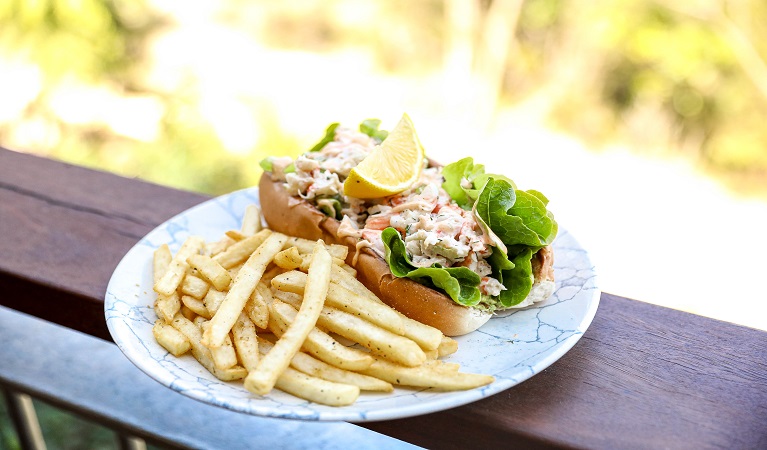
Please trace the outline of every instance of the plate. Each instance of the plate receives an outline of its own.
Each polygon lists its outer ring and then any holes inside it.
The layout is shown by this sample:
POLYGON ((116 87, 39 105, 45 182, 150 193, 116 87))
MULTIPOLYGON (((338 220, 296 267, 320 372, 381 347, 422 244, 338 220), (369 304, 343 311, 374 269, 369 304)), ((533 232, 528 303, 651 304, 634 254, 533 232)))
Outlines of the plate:
POLYGON ((162 384, 182 394, 209 404, 253 415, 305 420, 362 422, 395 419, 434 412, 470 403, 508 389, 542 371, 572 348, 589 326, 597 310, 600 294, 596 281, 596 273, 587 253, 567 231, 561 230, 555 242, 555 274, 557 289, 551 298, 534 306, 497 315, 477 331, 457 338, 460 350, 444 360, 459 363, 462 371, 490 374, 496 379, 492 384, 468 391, 442 392, 429 389, 396 388, 391 394, 362 393, 355 404, 343 407, 331 407, 308 402, 276 390, 265 396, 257 396, 246 391, 240 382, 222 382, 211 375, 190 355, 175 358, 155 342, 151 331, 156 318, 153 308, 154 294, 152 287, 152 256, 155 249, 166 242, 174 253, 189 235, 200 235, 208 241, 218 240, 226 230, 239 229, 242 215, 247 205, 259 202, 257 187, 234 192, 205 202, 177 215, 150 232, 127 253, 116 268, 108 285, 105 300, 105 314, 109 332, 123 353, 141 370, 162 384))

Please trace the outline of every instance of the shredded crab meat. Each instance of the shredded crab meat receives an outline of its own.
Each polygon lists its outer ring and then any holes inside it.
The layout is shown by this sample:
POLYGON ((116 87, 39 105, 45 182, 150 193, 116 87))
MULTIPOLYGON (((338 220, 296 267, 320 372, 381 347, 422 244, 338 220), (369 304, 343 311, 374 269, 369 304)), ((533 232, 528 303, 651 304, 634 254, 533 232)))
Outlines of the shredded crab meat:
POLYGON ((333 198, 340 206, 340 214, 344 215, 339 228, 339 236, 352 236, 364 240, 366 246, 383 257, 385 249, 380 235, 385 228, 392 227, 398 230, 404 239, 407 253, 416 267, 428 267, 438 262, 445 267, 465 266, 481 276, 480 290, 483 294, 496 296, 505 288, 499 281, 491 277, 490 265, 484 260, 492 253, 489 237, 483 233, 472 213, 453 204, 450 197, 442 187, 443 179, 439 168, 424 168, 419 180, 407 191, 384 199, 364 200, 343 196, 343 182, 351 170, 373 150, 377 141, 365 134, 348 128, 337 127, 334 141, 325 145, 320 151, 307 153, 297 158, 294 164, 294 171, 285 174, 286 188, 291 195, 298 196, 317 205, 329 205, 333 198))

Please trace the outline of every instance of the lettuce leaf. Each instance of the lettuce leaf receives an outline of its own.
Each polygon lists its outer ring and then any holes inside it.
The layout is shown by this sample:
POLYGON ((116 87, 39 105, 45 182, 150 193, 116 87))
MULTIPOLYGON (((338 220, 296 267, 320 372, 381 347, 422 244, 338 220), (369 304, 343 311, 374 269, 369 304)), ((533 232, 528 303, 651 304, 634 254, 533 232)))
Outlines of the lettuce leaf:
POLYGON ((325 134, 321 141, 319 142, 308 151, 313 152, 320 151, 326 145, 331 142, 335 139, 335 130, 341 125, 338 123, 333 123, 327 127, 325 134))
POLYGON ((381 142, 388 137, 388 131, 379 129, 381 123, 381 119, 366 119, 359 125, 359 129, 362 133, 366 134, 380 143, 381 142))
POLYGON ((460 207, 466 210, 470 210, 490 177, 507 181, 516 190, 516 186, 512 180, 502 175, 492 174, 486 174, 484 170, 484 165, 480 164, 474 164, 472 157, 467 157, 443 167, 443 176, 445 180, 442 187, 460 207), (464 179, 469 186, 471 187, 464 187, 464 179))
POLYGON ((273 170, 273 157, 268 157, 263 159, 259 162, 259 166, 266 172, 272 172, 273 170))
POLYGON ((445 180, 442 187, 458 205, 464 209, 470 209, 473 204, 475 199, 470 197, 468 192, 462 185, 462 181, 465 179, 472 182, 476 175, 484 172, 484 167, 481 165, 474 165, 473 158, 467 157, 443 167, 442 175, 445 180))
POLYGON ((520 303, 527 298, 534 282, 534 277, 532 273, 532 257, 534 253, 533 249, 527 247, 510 259, 507 254, 495 247, 492 254, 486 259, 492 269, 492 277, 498 280, 507 289, 500 292, 498 297, 486 298, 482 300, 490 310, 509 308, 520 303))
POLYGON ((478 287, 480 282, 480 276, 465 267, 453 267, 447 268, 435 263, 430 267, 415 267, 406 253, 405 243, 396 229, 389 227, 383 231, 381 236, 385 247, 385 258, 393 275, 397 277, 406 277, 430 287, 442 290, 456 302, 465 306, 473 306, 478 304, 482 298, 478 287))
POLYGON ((491 177, 486 183, 477 199, 475 207, 477 214, 507 246, 526 246, 540 248, 550 244, 556 237, 558 226, 552 215, 546 208, 548 200, 537 192, 515 191, 512 185, 505 180, 497 180, 491 177))
POLYGON ((406 253, 405 243, 396 229, 387 229, 382 233, 387 261, 393 274, 398 277, 408 277, 425 284, 443 290, 457 303, 491 311, 510 307, 520 303, 528 296, 534 282, 531 257, 541 248, 552 243, 557 234, 558 226, 552 213, 547 210, 548 200, 542 193, 534 190, 519 191, 514 182, 505 176, 485 173, 484 165, 475 164, 470 156, 443 167, 443 188, 462 209, 471 210, 483 232, 490 237, 493 253, 486 259, 492 270, 492 276, 504 285, 505 289, 496 298, 481 294, 479 290, 480 277, 465 267, 444 268, 437 264, 427 268, 416 268, 406 253))

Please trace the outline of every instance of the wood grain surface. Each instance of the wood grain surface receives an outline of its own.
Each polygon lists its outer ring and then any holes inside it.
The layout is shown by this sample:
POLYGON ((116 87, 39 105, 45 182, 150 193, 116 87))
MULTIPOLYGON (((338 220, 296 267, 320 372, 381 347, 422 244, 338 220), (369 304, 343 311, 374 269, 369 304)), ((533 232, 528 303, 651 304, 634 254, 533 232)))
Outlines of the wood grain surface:
MULTIPOLYGON (((428 448, 733 448, 754 449, 767 448, 767 333, 604 293, 594 322, 574 348, 546 370, 515 387, 481 401, 445 411, 411 418, 363 424, 364 427, 428 448)), ((107 282, 120 259, 141 237, 168 218, 208 198, 200 195, 0 149, 0 304, 109 340, 103 313, 103 300, 107 282)))
POLYGON ((172 189, 11 151, 0 149, 0 266, 0 285, 3 305, 109 340, 103 312, 103 298, 111 274, 122 257, 141 237, 172 216, 207 199, 201 195, 172 189))

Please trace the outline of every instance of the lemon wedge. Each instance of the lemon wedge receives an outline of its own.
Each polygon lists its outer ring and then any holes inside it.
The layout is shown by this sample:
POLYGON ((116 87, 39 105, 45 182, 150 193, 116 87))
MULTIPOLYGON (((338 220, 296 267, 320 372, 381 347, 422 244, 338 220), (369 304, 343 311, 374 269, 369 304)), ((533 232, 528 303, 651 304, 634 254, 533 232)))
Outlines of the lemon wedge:
POLYGON ((348 196, 362 199, 379 198, 396 194, 407 189, 419 179, 424 163, 424 150, 418 138, 413 124, 408 115, 404 114, 402 118, 382 143, 378 146, 355 167, 351 171, 344 183, 344 194, 348 196))

